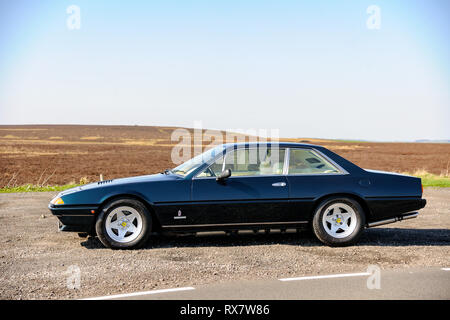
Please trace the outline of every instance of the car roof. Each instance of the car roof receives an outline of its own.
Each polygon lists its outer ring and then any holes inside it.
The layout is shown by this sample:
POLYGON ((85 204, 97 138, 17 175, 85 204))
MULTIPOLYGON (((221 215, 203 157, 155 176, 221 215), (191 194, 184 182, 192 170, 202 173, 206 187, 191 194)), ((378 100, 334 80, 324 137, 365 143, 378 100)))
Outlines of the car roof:
POLYGON ((266 146, 276 145, 279 147, 289 147, 293 148, 295 147, 316 148, 323 148, 322 146, 311 144, 302 143, 288 142, 274 142, 268 141, 266 142, 251 142, 231 143, 227 143, 223 145, 227 148, 234 147, 242 147, 261 146, 268 145, 266 146))

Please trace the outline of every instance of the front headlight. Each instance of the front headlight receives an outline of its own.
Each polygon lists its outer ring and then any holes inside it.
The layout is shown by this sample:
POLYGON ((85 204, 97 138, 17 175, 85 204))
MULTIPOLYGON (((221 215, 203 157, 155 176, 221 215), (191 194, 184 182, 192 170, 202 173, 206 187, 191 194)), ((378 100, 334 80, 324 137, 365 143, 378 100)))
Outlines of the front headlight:
POLYGON ((56 198, 52 199, 50 203, 54 205, 62 205, 64 204, 64 200, 63 202, 62 198, 58 197, 54 197, 56 198))

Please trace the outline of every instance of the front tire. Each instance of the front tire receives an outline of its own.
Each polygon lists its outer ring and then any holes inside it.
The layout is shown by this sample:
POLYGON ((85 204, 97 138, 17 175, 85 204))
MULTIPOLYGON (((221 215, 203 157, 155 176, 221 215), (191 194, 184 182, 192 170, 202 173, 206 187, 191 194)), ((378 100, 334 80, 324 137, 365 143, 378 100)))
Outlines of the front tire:
POLYGON ((318 207, 315 212, 312 225, 315 236, 323 243, 330 246, 347 246, 356 243, 364 230, 365 222, 365 217, 364 212, 358 202, 352 199, 344 197, 335 197, 324 200, 318 207))
POLYGON ((95 227, 99 240, 107 247, 115 249, 125 249, 138 248, 145 244, 150 234, 152 223, 151 215, 146 208, 141 202, 134 199, 123 198, 112 201, 105 205, 97 219, 95 227))

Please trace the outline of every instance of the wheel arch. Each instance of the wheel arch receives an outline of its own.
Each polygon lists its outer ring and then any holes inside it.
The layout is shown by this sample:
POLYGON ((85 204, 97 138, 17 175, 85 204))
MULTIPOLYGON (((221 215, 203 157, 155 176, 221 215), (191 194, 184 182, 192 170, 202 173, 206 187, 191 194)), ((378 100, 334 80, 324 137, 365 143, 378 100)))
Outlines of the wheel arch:
POLYGON ((131 193, 120 193, 122 194, 118 194, 112 195, 104 199, 99 206, 99 207, 96 213, 95 220, 96 221, 99 213, 103 210, 104 206, 108 203, 119 199, 133 199, 138 201, 142 203, 150 213, 151 214, 152 222, 153 222, 152 231, 158 231, 161 229, 161 225, 153 207, 153 205, 145 199, 145 198, 135 194, 131 193))
POLYGON ((352 193, 348 193, 342 192, 344 193, 336 193, 324 195, 314 201, 313 209, 310 215, 311 220, 316 210, 321 203, 325 200, 329 198, 336 197, 346 197, 355 200, 360 205, 367 220, 371 218, 372 214, 368 205, 364 199, 360 196, 356 194, 352 193))

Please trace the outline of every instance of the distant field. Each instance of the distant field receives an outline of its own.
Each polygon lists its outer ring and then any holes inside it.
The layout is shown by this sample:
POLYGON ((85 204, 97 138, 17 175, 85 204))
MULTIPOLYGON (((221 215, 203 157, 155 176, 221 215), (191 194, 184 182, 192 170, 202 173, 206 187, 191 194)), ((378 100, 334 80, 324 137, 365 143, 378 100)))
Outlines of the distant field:
MULTIPOLYGON (((178 141, 171 142, 171 132, 177 128, 169 127, 124 126, 38 126, 0 126, 0 188, 7 187, 11 188, 30 184, 34 187, 52 185, 70 185, 99 180, 100 173, 106 179, 155 173, 175 166, 171 161, 171 149, 178 141)), ((429 174, 434 174, 433 179, 447 183, 450 168, 450 144, 426 143, 378 143, 354 141, 339 141, 318 139, 298 138, 285 140, 323 145, 360 166, 366 168, 389 171, 429 174)))

